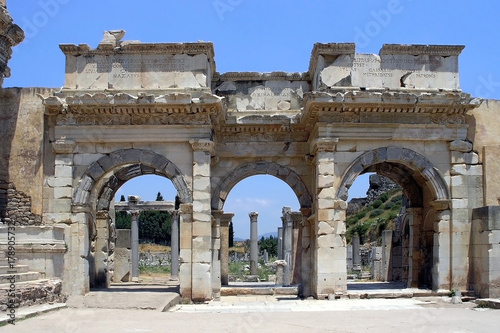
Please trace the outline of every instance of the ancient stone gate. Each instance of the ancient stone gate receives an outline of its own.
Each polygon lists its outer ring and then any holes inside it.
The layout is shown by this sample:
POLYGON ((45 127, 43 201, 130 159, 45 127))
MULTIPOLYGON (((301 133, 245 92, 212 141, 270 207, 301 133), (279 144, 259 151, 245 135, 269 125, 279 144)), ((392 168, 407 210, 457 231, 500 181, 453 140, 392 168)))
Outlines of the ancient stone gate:
MULTIPOLYGON (((482 161, 474 147, 470 114, 481 102, 460 91, 457 59, 463 46, 384 45, 379 54, 355 54, 355 44, 314 44, 308 72, 302 73, 262 73, 245 72, 218 74, 212 43, 143 44, 135 41, 120 41, 125 32, 112 30, 94 50, 87 45, 60 45, 66 57, 65 86, 59 91, 39 91, 39 110, 43 111, 43 175, 37 185, 42 196, 40 214, 45 225, 64 229, 67 252, 63 255, 61 276, 66 294, 82 294, 89 291, 96 239, 108 238, 113 215, 111 203, 118 188, 129 179, 146 174, 160 175, 172 180, 180 199, 180 289, 183 298, 195 300, 207 300, 217 296, 221 286, 220 241, 224 202, 233 186, 247 177, 259 174, 271 175, 283 180, 293 189, 301 206, 302 222, 296 229, 295 253, 301 253, 294 263, 303 295, 320 298, 346 293, 346 202, 348 189, 359 174, 375 171, 401 185, 410 203, 405 231, 409 242, 408 286, 428 286, 436 290, 473 289, 470 256, 472 210, 485 205, 482 161)), ((14 183, 16 178, 12 171, 6 182, 14 183)))

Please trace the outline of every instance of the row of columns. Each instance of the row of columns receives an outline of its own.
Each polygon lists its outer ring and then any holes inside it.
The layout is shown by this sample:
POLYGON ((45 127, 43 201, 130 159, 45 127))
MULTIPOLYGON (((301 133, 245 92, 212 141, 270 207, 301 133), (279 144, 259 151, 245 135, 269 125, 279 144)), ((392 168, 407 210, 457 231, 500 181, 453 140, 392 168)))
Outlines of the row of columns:
MULTIPOLYGON (((131 279, 134 283, 139 281, 139 230, 138 221, 141 211, 147 211, 147 204, 140 204, 140 197, 132 195, 128 197, 128 204, 126 210, 130 213, 131 219, 131 279)), ((171 225, 171 280, 175 281, 178 280, 179 264, 179 213, 176 211, 168 210, 171 214, 172 218, 171 225)))

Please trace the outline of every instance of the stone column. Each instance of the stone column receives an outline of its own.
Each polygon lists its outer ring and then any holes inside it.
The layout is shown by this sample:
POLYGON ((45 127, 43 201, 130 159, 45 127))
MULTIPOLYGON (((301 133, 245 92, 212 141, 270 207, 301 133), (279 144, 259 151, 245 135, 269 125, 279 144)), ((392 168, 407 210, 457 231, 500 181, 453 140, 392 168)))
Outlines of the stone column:
POLYGON ((258 247, 258 228, 257 224, 258 216, 258 212, 249 212, 250 222, 250 275, 258 275, 258 256, 259 252, 258 247))
POLYGON ((283 229, 282 227, 278 227, 278 260, 283 260, 283 229))
POLYGON ((360 248, 360 240, 359 236, 353 236, 352 241, 352 247, 353 267, 353 271, 361 271, 361 267, 360 248))
POLYGON ((170 281, 179 281, 179 216, 179 211, 172 211, 171 238, 171 276, 170 281))
POLYGON ((229 224, 232 220, 234 214, 228 213, 223 214, 221 220, 220 219, 221 225, 220 239, 221 245, 220 253, 221 269, 221 285, 227 286, 229 282, 229 277, 228 279, 229 271, 229 224))
POLYGON ((213 295, 212 290, 212 275, 213 271, 212 262, 212 226, 211 203, 211 159, 214 143, 208 140, 190 140, 193 151, 193 212, 192 235, 192 301, 204 301, 212 299, 213 295))
POLYGON ((302 216, 302 238, 299 244, 300 244, 302 251, 301 273, 301 277, 302 297, 307 297, 312 296, 311 275, 312 270, 313 272, 312 261, 312 254, 313 242, 311 238, 314 233, 311 230, 311 214, 312 212, 310 208, 301 208, 302 216))
POLYGON ((314 229, 316 237, 314 263, 315 271, 313 285, 315 296, 318 298, 329 298, 333 294, 344 294, 347 289, 346 253, 345 232, 345 217, 347 206, 347 202, 336 199, 336 192, 334 186, 334 181, 336 177, 334 159, 337 139, 331 138, 321 138, 314 141, 311 148, 311 152, 315 157, 316 173, 315 200, 316 204, 315 221, 314 229))
POLYGON ((453 279, 452 274, 452 270, 450 258, 453 258, 452 247, 451 213, 450 208, 450 201, 446 200, 432 202, 435 213, 434 234, 433 249, 433 259, 432 280, 433 290, 439 291, 440 290, 449 290, 453 289, 452 283, 453 279))
POLYGON ((283 279, 283 285, 287 286, 291 284, 292 274, 291 270, 293 266, 292 257, 293 237, 292 239, 293 224, 290 207, 283 207, 282 211, 283 235, 283 257, 287 264, 285 267, 283 279))
POLYGON ((420 247, 420 237, 422 217, 422 208, 408 208, 407 210, 409 227, 409 243, 408 266, 408 288, 418 287, 420 270, 422 266, 422 262, 423 256, 420 247))
POLYGON ((131 217, 131 239, 132 273, 132 282, 138 282, 139 280, 139 238, 138 219, 141 211, 135 210, 132 211, 130 211, 131 217))
POLYGON ((96 215, 96 235, 95 242, 94 265, 94 269, 93 271, 94 275, 91 279, 91 287, 104 288, 109 286, 108 267, 108 261, 109 243, 108 245, 109 234, 108 225, 109 215, 107 211, 98 211, 96 215))
POLYGON ((384 230, 382 233, 382 281, 391 281, 392 274, 391 273, 392 270, 391 265, 392 244, 393 234, 393 230, 384 230))

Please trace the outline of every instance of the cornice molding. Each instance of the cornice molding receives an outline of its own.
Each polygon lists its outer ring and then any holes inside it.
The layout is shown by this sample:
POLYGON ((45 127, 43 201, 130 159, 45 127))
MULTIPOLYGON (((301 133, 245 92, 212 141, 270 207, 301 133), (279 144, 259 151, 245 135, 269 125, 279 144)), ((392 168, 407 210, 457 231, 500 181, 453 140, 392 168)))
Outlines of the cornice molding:
POLYGON ((306 81, 310 80, 309 73, 302 73, 272 72, 268 73, 250 72, 229 72, 221 74, 216 72, 212 80, 213 82, 219 81, 306 81))
POLYGON ((222 110, 221 98, 212 94, 204 93, 198 98, 194 98, 188 93, 175 93, 157 96, 142 94, 135 96, 123 93, 103 93, 99 92, 94 94, 75 95, 63 97, 53 96, 46 98, 41 97, 44 105, 46 115, 57 116, 57 125, 130 125, 159 124, 178 124, 183 123, 206 124, 222 110))
POLYGON ((417 45, 419 44, 412 45, 390 44, 384 44, 380 51, 380 55, 425 55, 448 56, 459 56, 465 47, 466 46, 460 45, 417 45))

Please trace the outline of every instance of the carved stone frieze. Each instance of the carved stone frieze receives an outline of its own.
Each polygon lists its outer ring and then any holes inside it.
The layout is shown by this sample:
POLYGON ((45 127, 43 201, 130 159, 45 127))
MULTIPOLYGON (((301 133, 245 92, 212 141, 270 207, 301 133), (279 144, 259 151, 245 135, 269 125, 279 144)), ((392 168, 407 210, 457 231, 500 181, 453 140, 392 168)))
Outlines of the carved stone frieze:
POLYGON ((209 94, 204 94, 199 98, 194 98, 188 93, 175 93, 159 96, 140 94, 136 97, 126 93, 111 94, 97 93, 64 97, 53 96, 43 99, 47 115, 57 115, 56 121, 58 125, 72 126, 87 125, 142 125, 165 124, 190 124, 199 125, 210 124, 212 118, 216 116, 223 108, 219 97, 209 94))
POLYGON ((17 25, 13 23, 13 20, 5 7, 0 6, 0 87, 3 82, 3 79, 10 76, 10 70, 7 64, 11 57, 12 53, 12 47, 17 45, 23 41, 25 36, 23 30, 17 25))
POLYGON ((431 117, 431 121, 436 124, 444 125, 451 124, 455 124, 459 125, 465 123, 465 116, 461 114, 450 114, 452 115, 446 114, 440 114, 432 116, 431 117))

